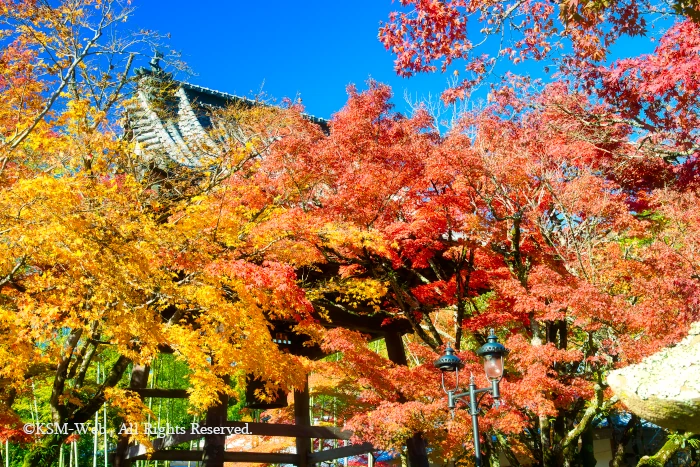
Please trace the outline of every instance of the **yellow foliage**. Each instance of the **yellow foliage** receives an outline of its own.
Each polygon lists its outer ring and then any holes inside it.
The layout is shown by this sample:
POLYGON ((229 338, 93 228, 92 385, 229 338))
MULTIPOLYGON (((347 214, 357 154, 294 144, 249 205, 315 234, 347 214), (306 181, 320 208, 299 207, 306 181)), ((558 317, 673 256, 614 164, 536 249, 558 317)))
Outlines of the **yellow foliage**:
MULTIPOLYGON (((23 1, 16 11, 0 11, 8 21, 18 23, 14 44, 0 53, 0 71, 7 82, 0 89, 0 406, 16 394, 28 394, 35 380, 48 387, 52 416, 67 422, 92 400, 102 398, 129 423, 145 423, 148 412, 138 395, 125 389, 129 364, 150 365, 165 346, 188 367, 190 409, 197 414, 217 403, 220 393, 234 395, 226 379, 241 380, 251 373, 288 389, 303 387, 310 364, 304 359, 281 351, 270 339, 270 319, 307 321, 311 306, 296 281, 291 265, 310 264, 310 247, 292 241, 289 227, 281 219, 290 214, 285 187, 276 190, 264 184, 271 174, 263 173, 262 155, 287 129, 291 120, 273 107, 249 106, 223 110, 212 133, 217 144, 201 162, 203 167, 185 167, 165 160, 157 164, 138 153, 114 128, 117 109, 129 111, 136 101, 123 99, 131 72, 131 60, 125 70, 103 70, 88 54, 72 69, 73 56, 62 46, 96 29, 93 13, 112 15, 104 24, 125 18, 115 8, 118 2, 107 0, 82 0, 58 3, 50 8, 23 1), (95 362, 112 362, 113 379, 96 381, 95 362), (40 50, 54 50, 55 63, 48 63, 40 50)), ((373 300, 378 286, 357 284, 350 289, 356 300, 373 300)), ((297 331, 319 334, 315 326, 304 323, 297 331)), ((166 85, 156 97, 166 99, 174 90, 166 85)), ((92 49, 111 54, 107 43, 92 49)))
POLYGON ((376 312, 380 312, 380 306, 388 291, 388 287, 386 282, 371 278, 351 278, 347 279, 339 279, 328 282, 321 288, 314 291, 312 297, 319 296, 328 293, 336 293, 340 294, 338 301, 344 303, 348 304, 353 307, 357 307, 362 304, 372 307, 376 312))

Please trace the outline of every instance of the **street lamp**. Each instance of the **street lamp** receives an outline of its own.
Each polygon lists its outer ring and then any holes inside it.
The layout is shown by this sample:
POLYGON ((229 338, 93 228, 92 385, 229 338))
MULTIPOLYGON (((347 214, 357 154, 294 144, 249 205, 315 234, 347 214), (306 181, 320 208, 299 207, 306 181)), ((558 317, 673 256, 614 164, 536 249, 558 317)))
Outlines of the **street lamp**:
POLYGON ((476 351, 478 355, 484 358, 484 369, 487 377, 491 383, 491 387, 477 389, 473 373, 470 378, 469 391, 459 392, 459 370, 465 366, 448 343, 445 354, 434 362, 434 366, 442 372, 442 388, 448 396, 448 408, 454 410, 459 399, 469 398, 469 411, 472 418, 476 467, 482 467, 478 423, 478 405, 477 394, 484 393, 491 393, 494 399, 500 398, 499 383, 503 375, 503 363, 504 357, 508 350, 499 342, 492 328, 486 343, 476 351), (455 388, 450 390, 445 389, 445 372, 456 373, 455 388))

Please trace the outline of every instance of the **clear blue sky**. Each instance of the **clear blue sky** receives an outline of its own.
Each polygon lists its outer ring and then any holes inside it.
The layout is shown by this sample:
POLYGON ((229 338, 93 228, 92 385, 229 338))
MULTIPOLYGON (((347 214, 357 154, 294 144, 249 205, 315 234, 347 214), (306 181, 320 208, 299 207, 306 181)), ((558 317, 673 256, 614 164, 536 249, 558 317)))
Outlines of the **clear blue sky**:
MULTIPOLYGON (((255 94, 262 86, 267 95, 279 99, 300 95, 308 113, 327 119, 346 102, 346 86, 352 82, 362 89, 369 77, 393 86, 397 110, 407 110, 403 97, 405 89, 414 96, 439 95, 447 86, 448 76, 440 73, 419 75, 409 79, 399 78, 393 70, 393 55, 376 39, 380 22, 387 20, 390 12, 400 8, 400 4, 387 0, 353 0, 345 2, 330 0, 283 1, 279 0, 168 0, 134 0, 133 5, 138 9, 130 21, 132 28, 149 29, 171 34, 170 46, 181 53, 196 75, 188 78, 189 82, 221 91, 247 96, 255 94)), ((633 42, 635 54, 648 49, 648 38, 624 41, 623 52, 630 52, 629 47, 633 42)), ((529 71, 539 75, 543 65, 531 64, 529 71)))
POLYGON ((308 113, 327 118, 346 103, 346 86, 352 82, 362 89, 369 77, 391 85, 394 90, 397 109, 404 110, 403 96, 405 88, 414 95, 440 94, 447 86, 447 76, 438 73, 405 79, 398 77, 393 71, 393 57, 377 39, 380 21, 386 21, 390 12, 398 9, 399 5, 388 0, 354 0, 347 2, 324 0, 281 1, 277 0, 230 1, 198 0, 134 0, 133 5, 137 8, 135 16, 130 19, 131 26, 171 34, 170 46, 183 54, 183 58, 197 75, 187 79, 193 83, 221 91, 247 96, 257 92, 263 83, 268 95, 278 99, 300 95, 308 113))

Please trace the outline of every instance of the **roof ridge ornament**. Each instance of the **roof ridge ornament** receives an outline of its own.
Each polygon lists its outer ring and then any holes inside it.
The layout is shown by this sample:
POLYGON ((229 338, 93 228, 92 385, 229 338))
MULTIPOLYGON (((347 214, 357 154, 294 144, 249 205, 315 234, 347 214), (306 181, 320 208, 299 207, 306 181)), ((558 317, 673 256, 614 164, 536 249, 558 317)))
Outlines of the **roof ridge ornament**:
POLYGON ((161 65, 161 60, 163 60, 165 56, 161 51, 155 50, 152 58, 149 63, 149 67, 140 67, 135 69, 136 75, 140 77, 143 76, 150 76, 158 78, 167 80, 171 80, 173 76, 172 73, 166 73, 161 65))
POLYGON ((162 71, 162 69, 160 65, 160 60, 164 58, 164 57, 163 53, 158 50, 155 50, 154 55, 149 63, 152 72, 157 73, 162 71))

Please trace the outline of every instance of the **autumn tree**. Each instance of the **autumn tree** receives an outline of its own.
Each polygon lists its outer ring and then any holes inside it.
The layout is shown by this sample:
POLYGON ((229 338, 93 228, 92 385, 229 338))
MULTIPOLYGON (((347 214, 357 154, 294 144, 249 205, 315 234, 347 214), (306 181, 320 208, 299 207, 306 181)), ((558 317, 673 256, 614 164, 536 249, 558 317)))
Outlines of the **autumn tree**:
POLYGON ((678 188, 683 193, 684 179, 669 170, 660 171, 656 160, 638 162, 634 180, 628 164, 635 149, 632 125, 592 125, 578 117, 583 113, 597 115, 600 122, 614 117, 605 106, 589 104, 590 94, 571 94, 566 84, 554 84, 535 92, 526 80, 495 93, 489 106, 464 115, 460 128, 441 138, 424 112, 409 118, 392 111, 389 88, 372 82, 364 94, 351 88, 347 106, 332 119, 329 136, 302 147, 309 154, 293 154, 293 135, 279 148, 292 157, 284 175, 301 181, 305 202, 297 207, 297 234, 323 255, 323 268, 339 274, 307 283, 311 296, 333 292, 335 301, 354 313, 370 313, 380 309, 410 320, 415 338, 409 346, 414 368, 398 367, 368 350, 361 336, 335 329, 326 336, 326 350, 343 352, 342 360, 322 364, 318 370, 329 382, 322 391, 340 396, 346 405, 345 420, 359 438, 400 450, 416 432, 430 441, 433 459, 468 461, 470 424, 462 411, 450 422, 432 363, 447 341, 452 342, 477 378, 484 379, 473 350, 483 343, 489 326, 500 329, 512 353, 502 393, 503 404, 482 418, 486 450, 493 455, 500 451, 514 462, 523 456, 540 465, 575 465, 583 454, 594 420, 616 406, 604 382, 607 370, 628 364, 680 339, 699 315, 693 245, 670 242, 675 221, 690 232, 697 227, 692 219, 679 219, 681 195, 668 196, 678 188), (665 189, 644 181, 664 177, 665 189), (671 328, 661 324, 670 321, 678 324, 671 328), (447 422, 447 433, 438 428, 447 422))
MULTIPOLYGON (((388 23, 380 29, 380 39, 396 56, 396 71, 403 76, 436 71, 438 61, 442 71, 464 64, 469 77, 453 85, 442 96, 448 102, 469 95, 479 83, 488 83, 492 88, 490 96, 499 92, 504 77, 492 74, 497 61, 515 64, 526 62, 531 67, 541 61, 547 74, 558 71, 556 77, 569 84, 571 92, 581 92, 605 106, 608 114, 586 113, 582 107, 565 109, 586 125, 606 133, 609 126, 621 126, 632 130, 637 150, 628 157, 628 173, 635 173, 638 160, 657 164, 662 179, 669 170, 683 172, 682 180, 692 184, 697 172, 697 87, 698 57, 695 51, 700 35, 696 2, 635 2, 591 2, 563 1, 558 3, 531 1, 504 2, 458 1, 401 2, 408 9, 393 13, 388 23), (623 36, 639 37, 639 41, 652 34, 655 23, 666 25, 658 45, 652 53, 637 56, 611 55, 611 47, 623 36)), ((525 68, 522 72, 526 74, 533 68, 525 68)), ((664 184, 660 179, 653 183, 664 184)))
MULTIPOLYGON (((270 143, 286 133, 319 132, 295 110, 262 106, 226 109, 212 116, 211 144, 195 169, 176 164, 166 158, 157 163, 137 152, 120 130, 116 117, 134 106, 127 98, 142 81, 134 81, 131 68, 152 37, 145 33, 125 37, 116 27, 131 11, 119 2, 67 1, 62 3, 2 2, 3 41, 0 122, 3 160, 0 199, 2 241, 0 323, 0 437, 18 439, 22 422, 15 408, 36 386, 50 389, 44 401, 50 410, 37 421, 72 425, 88 421, 105 402, 126 421, 142 421, 148 412, 139 397, 125 389, 125 380, 132 365, 148 365, 164 347, 189 368, 190 408, 197 413, 218 402, 218 393, 234 391, 226 380, 244 380, 247 374, 262 376, 285 388, 300 387, 305 373, 305 360, 280 352, 271 340, 267 324, 273 318, 302 323, 309 320, 311 305, 298 285, 294 267, 309 261, 283 241, 289 237, 288 227, 280 221, 295 190, 275 179, 274 170, 263 165, 270 143), (99 379, 95 369, 98 364, 105 370, 99 379)), ((24 465, 52 464, 66 435, 49 435, 34 439, 24 465)), ((156 97, 168 99, 169 85, 163 83, 164 93, 156 97)))
MULTIPOLYGON (((0 359, 2 436, 15 435, 20 424, 15 402, 28 395, 33 382, 49 387, 50 420, 61 423, 85 422, 105 402, 133 422, 144 416, 146 407, 122 384, 131 364, 148 364, 165 346, 189 367, 191 409, 198 411, 215 404, 219 393, 232 391, 225 379, 262 375, 285 388, 299 387, 310 364, 271 345, 269 319, 286 319, 315 334, 327 352, 342 352, 343 358, 314 365, 324 393, 343 400, 341 418, 359 437, 381 447, 404 448, 410 438, 430 441, 432 459, 469 464, 471 429, 463 410, 450 419, 432 362, 449 340, 484 385, 475 350, 489 327, 497 327, 511 352, 501 406, 482 417, 485 450, 493 460, 500 451, 515 463, 519 455, 543 466, 581 464, 594 420, 616 406, 605 384, 606 371, 637 360, 679 339, 698 315, 698 217, 683 215, 697 204, 695 24, 686 20, 675 25, 653 54, 606 68, 587 66, 600 61, 614 34, 644 32, 638 3, 566 4, 559 15, 545 3, 404 2, 418 7, 417 16, 397 16, 383 33, 409 72, 430 70, 432 60, 466 58, 475 77, 446 96, 452 99, 481 79, 491 59, 473 57, 464 26, 466 16, 482 13, 497 35, 520 14, 535 25, 504 54, 517 59, 550 55, 557 21, 564 24, 574 52, 563 63, 571 79, 534 90, 529 80, 515 77, 493 90, 487 105, 465 114, 449 134, 441 136, 425 110, 408 117, 393 111, 390 88, 373 82, 365 93, 350 87, 348 104, 333 119, 326 133, 292 106, 241 105, 212 113, 210 133, 197 143, 200 157, 189 167, 163 154, 159 160, 143 156, 117 134, 112 109, 133 110, 120 96, 130 87, 131 41, 104 44, 105 31, 127 16, 118 3, 84 1, 51 6, 44 2, 1 2, 7 47, 3 52, 0 113, 2 136, 0 359), (325 333, 310 316, 332 306, 360 316, 382 311, 410 322, 414 336, 407 337, 410 365, 398 365, 369 350, 362 335, 338 329, 325 333), (108 369, 99 383, 94 369, 98 361, 108 369), (123 58, 117 75, 112 67, 108 56, 123 58)), ((176 87, 164 74, 150 73, 139 82, 161 86, 148 96, 161 119, 171 118, 168 104, 176 87)), ((62 436, 42 438, 26 458, 26 466, 54 460, 62 436)), ((692 5, 678 3, 679 10, 692 17, 692 5)))
POLYGON ((576 0, 549 2, 534 0, 505 1, 457 0, 443 1, 401 0, 402 9, 391 14, 388 22, 380 28, 379 37, 386 48, 396 55, 395 68, 401 76, 410 76, 416 73, 455 70, 458 74, 463 70, 454 64, 461 63, 466 76, 444 93, 442 98, 451 101, 467 94, 492 71, 497 61, 504 60, 517 64, 526 60, 544 61, 546 66, 552 63, 564 70, 588 71, 605 63, 612 45, 623 36, 642 36, 650 33, 654 22, 660 18, 696 21, 700 18, 696 1, 655 2, 646 0, 599 2, 580 2, 576 0))
MULTIPOLYGON (((496 68, 498 61, 537 63, 559 71, 560 82, 549 86, 543 93, 522 93, 530 80, 511 76, 493 79, 485 110, 468 114, 460 131, 451 136, 450 160, 436 174, 455 173, 454 166, 464 166, 465 148, 475 148, 482 154, 476 159, 487 172, 470 172, 471 188, 487 205, 486 226, 504 225, 491 250, 498 253, 526 295, 535 294, 555 314, 537 320, 534 302, 523 305, 514 295, 509 300, 528 316, 531 343, 549 342, 564 349, 572 346, 571 337, 583 335, 569 327, 581 321, 551 319, 576 307, 565 306, 551 294, 564 277, 580 281, 604 294, 584 299, 617 330, 605 338, 597 329, 589 343, 580 340, 573 348, 600 351, 613 366, 633 362, 661 346, 678 341, 683 334, 672 331, 664 336, 655 332, 659 327, 626 328, 642 316, 667 330, 661 322, 680 323, 684 332, 697 315, 696 301, 697 275, 692 261, 694 217, 680 214, 694 211, 686 201, 697 188, 697 58, 698 16, 696 2, 558 2, 405 2, 380 31, 380 39, 396 56, 396 71, 403 76, 440 70, 461 72, 456 63, 463 63, 467 76, 442 95, 447 102, 466 96, 496 68), (653 22, 661 17, 668 27, 653 53, 627 58, 610 57, 610 47, 622 36, 644 36, 652 32, 653 22), (688 233, 689 243, 683 244, 671 240, 677 224, 688 233), (527 213, 540 209, 544 217, 527 227, 527 213), (591 212, 597 192, 606 201, 591 212), (635 341, 623 345, 627 335, 636 335, 635 341), (594 253, 607 244, 605 255, 594 253), (549 293, 534 292, 540 286, 549 293), (506 178, 520 181, 513 186, 506 178), (647 339, 651 347, 638 343, 647 339)), ((540 419, 541 445, 558 455, 564 446, 555 439, 545 439, 546 427, 562 436, 564 428, 540 419)), ((561 371, 561 363, 551 362, 542 369, 551 374, 561 371)), ((557 297, 574 297, 570 290, 557 297)), ((517 290, 516 283, 502 292, 517 290)), ((585 415, 572 417, 583 422, 585 415)))

